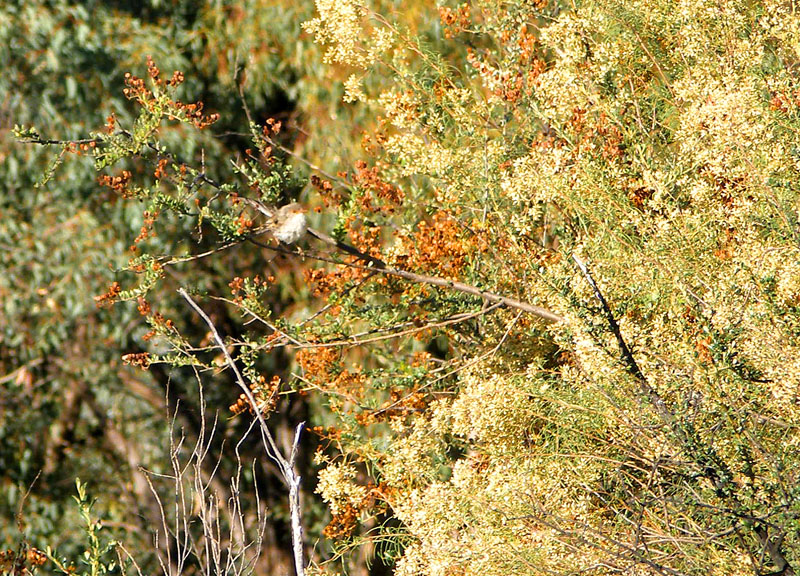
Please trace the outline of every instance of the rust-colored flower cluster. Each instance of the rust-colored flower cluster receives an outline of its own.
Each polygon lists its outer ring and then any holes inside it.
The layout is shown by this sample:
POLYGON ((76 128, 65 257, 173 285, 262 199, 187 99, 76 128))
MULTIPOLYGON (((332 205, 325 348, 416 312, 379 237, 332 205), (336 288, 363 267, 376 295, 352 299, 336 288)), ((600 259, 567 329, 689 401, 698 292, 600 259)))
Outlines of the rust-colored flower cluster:
POLYGON ((637 186, 628 191, 628 197, 634 207, 640 211, 644 211, 648 202, 653 196, 655 190, 642 186, 637 186))
POLYGON ((359 502, 343 502, 338 505, 337 513, 333 514, 330 522, 323 530, 323 535, 330 539, 339 539, 351 537, 358 525, 360 516, 366 511, 374 514, 380 511, 388 501, 388 496, 393 490, 383 485, 376 486, 374 482, 370 481, 365 486, 366 490, 364 498, 359 502))
POLYGON ((321 381, 332 379, 332 373, 338 365, 340 358, 340 354, 336 349, 328 347, 300 349, 297 353, 295 359, 304 372, 306 377, 310 379, 318 379, 321 381))
POLYGON ((139 235, 134 240, 134 244, 135 246, 149 237, 152 238, 156 236, 154 229, 154 225, 159 215, 158 211, 151 212, 146 209, 143 213, 144 220, 139 235))
POLYGON ((219 120, 220 115, 216 113, 205 115, 203 112, 204 104, 200 102, 185 104, 179 101, 174 101, 173 103, 176 110, 180 112, 199 129, 207 127, 213 124, 219 120))
MULTIPOLYGON (((268 383, 264 375, 259 375, 256 382, 249 385, 250 389, 258 407, 263 416, 266 417, 274 410, 278 400, 281 383, 281 377, 275 374, 268 383)), ((253 415, 254 411, 245 393, 241 393, 234 404, 229 406, 229 410, 235 415, 240 415, 246 411, 253 415)))
POLYGON ((167 177, 167 171, 168 161, 165 157, 158 160, 156 168, 154 172, 154 177, 157 181, 163 179, 167 177))
POLYGON ((167 85, 166 86, 176 87, 183 83, 185 79, 184 74, 180 71, 174 71, 171 79, 165 82, 160 77, 160 69, 155 64, 151 56, 147 56, 147 62, 148 74, 157 86, 167 85))
POLYGON ((780 111, 785 114, 787 114, 800 108, 800 89, 796 89, 790 93, 782 92, 775 92, 771 95, 770 104, 770 109, 774 111, 780 111))
POLYGON ((266 136, 270 133, 274 135, 278 135, 282 128, 282 122, 277 120, 273 118, 268 118, 263 129, 264 135, 266 136))
POLYGON ((323 194, 330 194, 333 190, 333 186, 331 182, 323 179, 316 175, 311 175, 310 181, 313 187, 323 194))
MULTIPOLYGON (((362 132, 361 145, 362 149, 370 156, 374 156, 378 155, 380 151, 387 141, 387 128, 390 124, 386 118, 381 117, 377 119, 377 125, 371 133, 366 131, 362 132)), ((438 89, 441 91, 440 85, 444 83, 438 83, 434 90, 438 89)))
POLYGON ((155 326, 159 327, 163 326, 165 328, 169 330, 174 330, 174 322, 170 319, 166 318, 159 312, 155 312, 152 316, 152 321, 155 326))
POLYGON ((141 368, 143 370, 147 370, 151 363, 151 359, 150 354, 146 352, 140 353, 133 353, 127 354, 122 356, 123 363, 129 365, 141 368))
POLYGON ((98 183, 103 186, 109 187, 116 193, 120 195, 124 198, 130 198, 134 194, 128 189, 132 176, 131 172, 127 170, 123 170, 118 176, 100 175, 98 178, 98 183))
POLYGON ((358 525, 358 521, 360 513, 360 509, 356 507, 351 503, 345 503, 340 508, 339 513, 332 515, 331 521, 323 530, 322 535, 329 539, 339 539, 346 538, 352 535, 358 525))
POLYGON ((219 114, 214 113, 206 115, 203 111, 204 107, 202 102, 186 104, 178 100, 174 100, 164 95, 163 88, 175 88, 184 82, 184 74, 179 71, 175 71, 170 79, 165 81, 161 77, 161 72, 149 55, 147 61, 148 74, 155 89, 151 91, 147 86, 145 80, 128 73, 123 77, 126 87, 122 90, 126 98, 137 101, 151 111, 158 106, 163 106, 166 113, 177 118, 187 120, 199 129, 209 126, 219 120, 219 114))
POLYGON ((31 568, 38 567, 44 565, 47 560, 47 555, 43 551, 33 547, 28 548, 24 547, 19 552, 9 549, 0 552, 0 573, 7 574, 10 576, 27 576, 32 573, 31 568))
MULTIPOLYGON (((326 208, 334 208, 339 206, 342 202, 342 198, 340 194, 336 194, 332 183, 328 180, 323 179, 316 175, 311 175, 310 182, 313 187, 320 195, 326 208)), ((319 207, 315 210, 320 211, 319 207)))
POLYGON ((349 235, 354 246, 363 253, 375 258, 381 259, 381 228, 377 226, 369 226, 371 227, 357 228, 350 227, 349 235))
POLYGON ((348 269, 339 269, 330 271, 320 268, 312 269, 308 268, 303 270, 304 281, 312 290, 314 295, 318 297, 325 296, 336 291, 349 281, 350 275, 348 269))
POLYGON ((137 309, 141 316, 147 316, 152 312, 151 306, 144 297, 140 296, 137 301, 137 309))
POLYGON ((244 235, 253 228, 254 224, 254 220, 244 212, 237 217, 235 221, 236 225, 236 231, 237 235, 244 235))
POLYGON ((527 31, 527 26, 523 24, 520 28, 518 36, 518 46, 520 51, 519 62, 520 68, 528 68, 526 77, 527 81, 526 94, 530 95, 536 78, 545 70, 545 62, 540 56, 537 38, 535 35, 527 31))
POLYGON ((503 71, 500 75, 500 82, 498 88, 495 89, 495 95, 508 102, 514 103, 518 101, 522 96, 524 88, 524 76, 521 71, 503 71))
MULTIPOLYGON (((344 289, 347 284, 361 281, 369 277, 371 272, 366 269, 341 266, 334 270, 316 269, 303 269, 304 283, 312 288, 314 296, 321 297, 340 290, 344 289)), ((376 258, 380 258, 379 239, 380 228, 371 228, 365 233, 351 231, 351 238, 354 244, 359 250, 376 258)), ((359 262, 355 256, 344 258, 347 263, 359 262)))
POLYGON ((356 398, 363 396, 367 381, 366 375, 362 373, 361 368, 357 366, 347 369, 341 368, 341 355, 338 350, 330 347, 317 347, 300 350, 296 356, 296 360, 303 370, 305 378, 315 385, 328 390, 333 390, 347 396, 356 398))
POLYGON ((579 149, 590 144, 600 143, 600 150, 603 158, 607 161, 617 160, 623 156, 623 140, 622 133, 618 127, 610 122, 605 112, 600 112, 593 123, 587 120, 587 110, 575 106, 568 124, 579 138, 575 147, 579 149))
POLYGON ((170 319, 166 318, 159 312, 153 312, 151 305, 147 302, 145 298, 140 296, 137 301, 137 310, 142 316, 149 317, 152 329, 141 338, 145 341, 149 341, 160 331, 164 331, 175 332, 175 327, 174 322, 170 319))
POLYGON ((276 280, 274 276, 270 275, 263 279, 260 275, 257 275, 251 280, 236 276, 228 285, 235 303, 240 304, 244 303, 244 299, 252 295, 253 293, 265 288, 269 285, 274 284, 276 280))
POLYGON ((467 257, 468 253, 460 233, 460 229, 454 217, 445 211, 439 211, 433 215, 430 221, 422 221, 413 235, 406 243, 407 253, 398 257, 397 264, 407 270, 434 271, 445 277, 457 277, 467 263, 467 257))
POLYGON ((111 285, 105 294, 93 297, 98 307, 112 307, 121 292, 121 287, 119 283, 115 281, 111 285))
POLYGON ((106 121, 104 127, 104 132, 109 135, 113 134, 114 130, 116 126, 116 115, 112 112, 106 117, 106 121))
POLYGON ((390 392, 390 399, 380 408, 372 412, 363 412, 365 424, 371 421, 382 421, 407 415, 411 412, 422 412, 427 408, 433 398, 431 394, 417 390, 401 389, 392 389, 390 392))
POLYGON ((531 61, 536 58, 537 45, 538 43, 535 35, 527 31, 527 25, 525 24, 520 26, 517 43, 520 50, 521 61, 531 61))
POLYGON ((147 88, 144 80, 135 76, 130 73, 125 73, 124 80, 126 87, 122 90, 125 97, 129 99, 136 99, 142 103, 149 102, 152 98, 152 93, 147 88))
POLYGON ((530 146, 532 151, 546 152, 563 148, 568 143, 564 138, 560 137, 552 130, 545 130, 547 131, 538 132, 535 137, 530 146))
POLYGON ((491 87, 494 95, 510 103, 514 103, 520 100, 523 95, 531 97, 537 79, 546 69, 545 62, 536 55, 536 40, 523 26, 520 32, 519 46, 520 50, 519 60, 500 68, 474 52, 470 47, 467 51, 467 62, 484 78, 487 85, 491 87))
POLYGON ((45 552, 36 548, 32 547, 26 551, 26 558, 28 563, 34 566, 42 566, 47 560, 47 556, 45 552))
POLYGON ((686 306, 682 316, 686 327, 686 334, 689 340, 692 344, 697 358, 701 364, 707 366, 713 364, 713 357, 711 353, 711 339, 703 329, 702 325, 694 309, 690 306, 686 306))
POLYGON ((440 20, 444 28, 444 34, 447 39, 451 39, 458 34, 468 29, 471 23, 469 5, 463 2, 456 10, 445 6, 439 7, 439 12, 440 20))
POLYGON ((714 255, 721 260, 728 260, 732 258, 733 252, 736 248, 739 242, 738 241, 735 228, 731 227, 727 227, 726 229, 722 230, 718 241, 719 245, 713 252, 714 255))
MULTIPOLYGON (((341 440, 342 434, 341 428, 333 426, 315 426, 310 428, 310 431, 317 435, 320 439, 329 441, 329 443, 337 443, 341 440)), ((316 450, 318 454, 322 453, 324 449, 322 444, 319 444, 316 450)))
POLYGON ((232 295, 236 298, 238 298, 240 293, 244 290, 245 286, 245 282, 243 278, 236 276, 228 285, 231 290, 232 295))
POLYGON ((97 140, 91 140, 93 141, 76 143, 74 142, 70 143, 69 148, 69 153, 75 154, 81 156, 85 153, 87 153, 97 147, 97 140))
POLYGON ((361 370, 360 366, 355 366, 351 369, 343 369, 333 380, 328 382, 328 388, 346 394, 355 398, 359 398, 363 396, 367 383, 367 376, 361 370))
POLYGON ((391 214, 395 212, 397 206, 403 203, 404 195, 402 190, 384 181, 380 176, 378 166, 369 167, 365 161, 359 160, 356 164, 356 171, 354 175, 354 182, 364 190, 372 194, 364 194, 360 199, 362 206, 366 212, 373 212, 377 210, 386 214, 391 214), (380 200, 378 207, 376 208, 373 203, 375 199, 380 200))

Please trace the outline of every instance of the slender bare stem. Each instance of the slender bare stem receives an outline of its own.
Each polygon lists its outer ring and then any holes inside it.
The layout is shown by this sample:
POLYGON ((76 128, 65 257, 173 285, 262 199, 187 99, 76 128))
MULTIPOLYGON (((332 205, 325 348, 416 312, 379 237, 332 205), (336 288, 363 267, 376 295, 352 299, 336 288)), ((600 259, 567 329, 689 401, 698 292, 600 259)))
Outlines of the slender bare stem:
POLYGON ((285 458, 280 451, 255 399, 229 352, 222 338, 211 320, 207 315, 182 287, 177 291, 201 317, 209 328, 216 343, 222 352, 228 365, 234 374, 236 382, 248 400, 259 423, 266 454, 278 465, 282 478, 289 489, 289 503, 291 518, 293 555, 295 564, 296 576, 305 576, 303 553, 303 532, 301 519, 300 496, 300 477, 295 470, 295 464, 300 436, 305 423, 300 423, 296 428, 295 435, 289 459, 285 458))

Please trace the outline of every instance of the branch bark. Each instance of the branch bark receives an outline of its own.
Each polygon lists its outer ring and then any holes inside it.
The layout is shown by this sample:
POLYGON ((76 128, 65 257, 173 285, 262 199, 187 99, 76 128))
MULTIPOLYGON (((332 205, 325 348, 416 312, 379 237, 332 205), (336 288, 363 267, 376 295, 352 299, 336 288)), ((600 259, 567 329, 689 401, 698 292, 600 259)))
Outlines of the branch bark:
POLYGON ((618 324, 608 304, 585 264, 577 255, 573 254, 572 258, 575 262, 592 288, 596 298, 598 299, 602 306, 610 328, 616 339, 621 351, 627 370, 636 378, 641 381, 646 381, 644 376, 635 360, 631 351, 623 338, 618 324))

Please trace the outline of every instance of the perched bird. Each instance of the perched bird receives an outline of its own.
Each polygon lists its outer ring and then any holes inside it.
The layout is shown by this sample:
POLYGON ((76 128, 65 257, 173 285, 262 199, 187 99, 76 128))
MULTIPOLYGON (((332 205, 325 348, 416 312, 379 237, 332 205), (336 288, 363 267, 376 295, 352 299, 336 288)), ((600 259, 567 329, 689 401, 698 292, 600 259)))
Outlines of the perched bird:
POLYGON ((259 201, 241 196, 240 200, 244 201, 251 206, 263 214, 268 218, 265 228, 270 231, 274 238, 285 244, 292 244, 298 242, 306 234, 308 226, 307 220, 305 214, 306 210, 298 203, 293 203, 283 206, 278 209, 272 209, 259 201))

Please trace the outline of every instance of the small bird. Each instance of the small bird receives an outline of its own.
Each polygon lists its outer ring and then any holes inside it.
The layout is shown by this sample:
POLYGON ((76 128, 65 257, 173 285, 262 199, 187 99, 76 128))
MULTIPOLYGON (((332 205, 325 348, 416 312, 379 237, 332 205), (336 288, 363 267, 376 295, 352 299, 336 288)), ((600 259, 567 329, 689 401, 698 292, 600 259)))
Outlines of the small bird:
POLYGON ((308 225, 305 214, 306 210, 298 203, 291 203, 276 209, 271 208, 259 201, 241 196, 240 200, 244 201, 267 217, 266 229, 272 233, 273 237, 285 244, 292 244, 297 242, 304 237, 307 231, 308 225))

